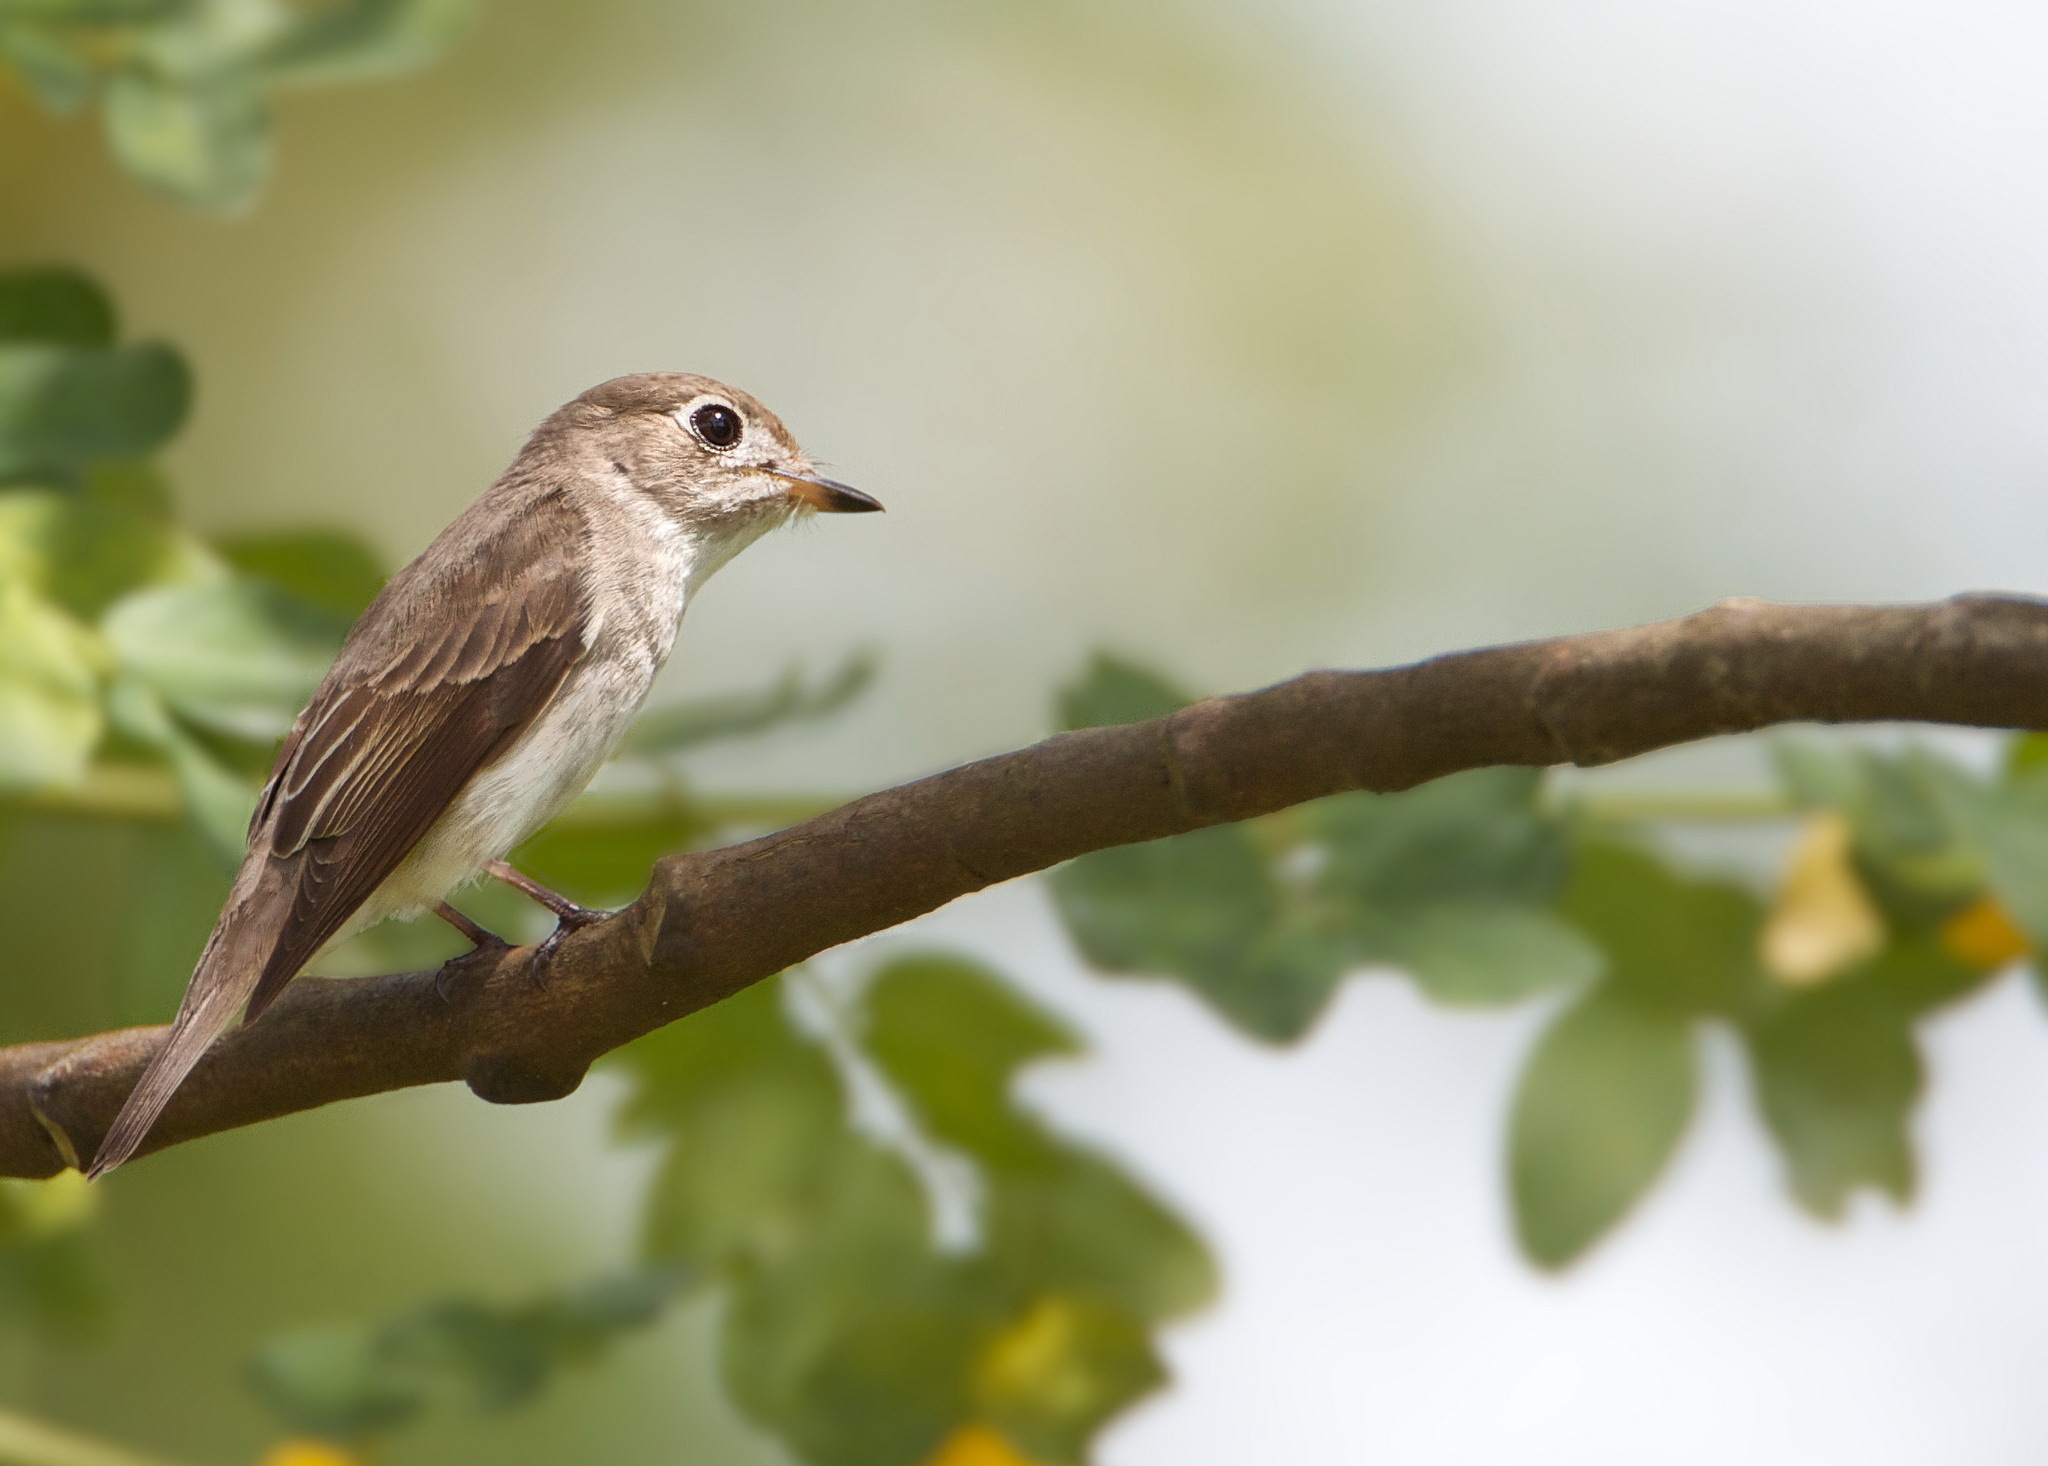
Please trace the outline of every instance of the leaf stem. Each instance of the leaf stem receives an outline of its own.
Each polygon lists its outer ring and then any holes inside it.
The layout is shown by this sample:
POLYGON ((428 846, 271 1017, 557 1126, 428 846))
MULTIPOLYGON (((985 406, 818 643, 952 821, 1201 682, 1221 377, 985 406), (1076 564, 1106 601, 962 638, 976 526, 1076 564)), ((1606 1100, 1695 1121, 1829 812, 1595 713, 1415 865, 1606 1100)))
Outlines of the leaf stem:
POLYGON ((0 1462, 7 1466, 174 1466, 162 1458, 140 1455, 128 1449, 89 1437, 15 1411, 0 1409, 0 1462))
POLYGON ((1737 823, 1760 822, 1792 818, 1800 811, 1782 794, 1753 791, 1692 792, 1644 790, 1598 794, 1577 790, 1559 796, 1557 803, 1603 821, 1658 823, 1737 823))

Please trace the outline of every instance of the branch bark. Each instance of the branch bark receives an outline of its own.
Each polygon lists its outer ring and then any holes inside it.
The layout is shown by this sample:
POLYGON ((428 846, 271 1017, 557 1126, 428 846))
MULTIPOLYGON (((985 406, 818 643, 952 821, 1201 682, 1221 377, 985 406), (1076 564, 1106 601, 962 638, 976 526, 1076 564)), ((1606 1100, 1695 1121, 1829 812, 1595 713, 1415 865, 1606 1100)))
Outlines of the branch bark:
MULTIPOLYGON (((638 902, 562 945, 543 991, 528 981, 523 948, 444 1001, 430 973, 296 982, 262 1020, 221 1040, 166 1111, 147 1150, 351 1097, 459 1078, 490 1102, 529 1103, 568 1095, 598 1056, 825 949, 899 924, 960 896, 1088 852, 1264 814, 1335 792, 1400 790, 1452 772, 1490 765, 1603 764, 1672 744, 1790 722, 1922 721, 2001 728, 2048 728, 2048 602, 1969 595, 1924 607, 1814 607, 1731 601, 1675 622, 1460 653, 1378 672, 1313 672, 1259 692, 1208 700, 1154 722, 1076 732, 860 799, 806 823, 741 845, 662 859, 638 902)), ((166 1030, 140 1028, 0 1050, 0 1174, 40 1178, 89 1155, 166 1030)))

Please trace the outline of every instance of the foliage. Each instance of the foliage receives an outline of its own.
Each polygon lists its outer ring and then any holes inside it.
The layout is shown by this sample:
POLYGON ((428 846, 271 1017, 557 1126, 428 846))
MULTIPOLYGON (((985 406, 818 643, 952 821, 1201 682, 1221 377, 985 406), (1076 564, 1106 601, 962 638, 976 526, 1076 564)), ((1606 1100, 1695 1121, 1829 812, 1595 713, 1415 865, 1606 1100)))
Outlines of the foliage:
MULTIPOLYGON (((1804 832, 1774 901, 1737 879, 1688 873, 1640 822, 1624 826, 1545 793, 1536 771, 1495 768, 1457 775, 1396 795, 1345 795, 1268 819, 1085 856, 1052 873, 1054 900, 1081 954, 1105 973, 1156 975, 1182 984, 1251 1038, 1288 1043, 1305 1035, 1345 974, 1363 968, 1398 968, 1439 1003, 1500 1005, 1548 993, 1563 999, 1522 1074, 1508 1128, 1508 1188, 1522 1249, 1539 1266, 1566 1266, 1614 1226, 1652 1185, 1683 1137, 1697 1097, 1697 1032, 1710 1023, 1730 1029, 1747 1053, 1758 1110, 1783 1158, 1792 1196, 1814 1215, 1835 1218, 1858 1189, 1909 1200, 1917 1173, 1908 1125, 1923 1082, 1914 1025, 2039 945, 2048 928, 2048 742, 2029 734, 1997 777, 1981 778, 1919 746, 1892 753, 1790 741, 1777 745, 1786 812, 1804 832)), ((1185 700, 1154 672, 1099 656, 1057 703, 1066 726, 1161 715, 1185 700)))
POLYGON ((529 1401, 563 1365, 593 1361, 620 1335, 648 1326, 677 1294, 685 1277, 674 1268, 659 1268, 608 1278, 511 1307, 497 1307, 462 1298, 433 1303, 379 1324, 303 1328, 275 1338, 261 1348, 250 1365, 253 1386, 291 1428, 319 1438, 351 1443, 409 1421, 434 1401, 457 1396, 484 1411, 502 1411, 529 1401))
POLYGON ((97 105, 112 154, 132 175, 194 206, 227 213, 247 207, 267 180, 272 152, 269 94, 280 87, 374 78, 406 71, 434 59, 470 20, 471 0, 32 0, 0 7, 0 61, 11 67, 49 111, 62 115, 97 105))
POLYGON ((984 969, 959 959, 919 955, 891 962, 848 1002, 804 973, 759 986, 626 1049, 618 1061, 635 1085, 622 1120, 625 1135, 664 1146, 646 1231, 649 1259, 681 1261, 725 1294, 721 1353, 728 1390, 744 1412, 816 1466, 913 1466, 967 1428, 991 1431, 1029 1459, 1055 1466, 1086 1461, 1088 1441, 1107 1419, 1164 1380, 1151 1332, 1207 1301, 1215 1288, 1211 1261, 1188 1228, 1107 1160, 1050 1132, 1010 1096, 1016 1072, 1033 1061, 1080 1051, 1073 1034, 984 969), (853 1094, 884 1102, 885 1123, 862 1126, 853 1094), (966 1214, 950 1237, 937 1219, 949 1210, 966 1214))

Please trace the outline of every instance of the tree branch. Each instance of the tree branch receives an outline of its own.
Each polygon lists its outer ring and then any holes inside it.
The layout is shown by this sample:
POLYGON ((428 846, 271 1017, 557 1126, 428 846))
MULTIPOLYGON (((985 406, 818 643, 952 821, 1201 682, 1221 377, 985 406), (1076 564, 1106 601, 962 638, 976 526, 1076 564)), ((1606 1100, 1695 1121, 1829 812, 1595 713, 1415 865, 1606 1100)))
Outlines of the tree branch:
MULTIPOLYGON (((637 903, 562 945, 543 991, 528 981, 523 948, 445 1001, 428 973, 295 983, 261 1021, 224 1038, 186 1083, 151 1137, 150 1149, 351 1097, 460 1078, 491 1102, 526 1103, 568 1095, 597 1056, 832 946, 900 924, 966 894, 1091 851, 1255 816, 1336 792, 1400 790, 1452 772, 1490 765, 1602 764, 1680 742, 1789 722, 1922 721, 2004 728, 2048 728, 2048 603, 1973 595, 1925 607, 1795 607, 1736 600, 1673 622, 1457 654, 1379 672, 1313 672, 1260 692, 1208 700, 1154 722, 1076 732, 860 799, 798 826, 736 846, 662 859, 637 903)), ((143 1028, 0 1050, 0 1174, 45 1177, 91 1152, 165 1030, 143 1028)))

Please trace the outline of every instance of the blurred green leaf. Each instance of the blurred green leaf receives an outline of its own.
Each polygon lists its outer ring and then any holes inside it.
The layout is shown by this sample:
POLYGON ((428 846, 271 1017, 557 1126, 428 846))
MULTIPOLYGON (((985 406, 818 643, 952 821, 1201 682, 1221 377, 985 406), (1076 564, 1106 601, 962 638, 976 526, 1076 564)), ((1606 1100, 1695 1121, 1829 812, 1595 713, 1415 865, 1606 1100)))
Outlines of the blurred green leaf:
MULTIPOLYGON (((1184 982, 1241 1030, 1272 1042, 1291 1041, 1309 1029, 1348 968, 1385 962, 1406 969, 1439 1001, 1476 1004, 1514 1001, 1549 988, 1590 981, 1599 972, 1601 956, 1586 939, 1551 911, 1573 858, 1565 824, 1539 806, 1540 772, 1521 769, 1486 769, 1452 776, 1396 795, 1353 794, 1320 801, 1304 810, 1292 848, 1267 849, 1287 822, 1221 827, 1084 856, 1056 870, 1049 878, 1058 909, 1083 956, 1101 971, 1161 974, 1184 982)), ((1069 725, 1158 715, 1183 701, 1180 694, 1143 669, 1101 654, 1061 704, 1069 725)))
POLYGON ((2029 773, 2048 765, 2048 733, 2029 732, 2013 736, 2006 746, 2003 772, 2008 779, 2029 773))
POLYGON ((1043 1165, 1054 1149, 1039 1123, 1013 1105, 1010 1092, 1018 1070, 1038 1059, 1079 1054, 1083 1047, 1071 1029, 971 961, 939 955, 918 955, 893 961, 873 977, 866 999, 867 1022, 862 1044, 934 1135, 968 1150, 988 1165, 1028 1168, 1043 1165))
POLYGON ((1058 727, 1068 730, 1142 722, 1174 712, 1194 701, 1159 675, 1106 651, 1095 652, 1081 678, 1060 691, 1057 702, 1058 727))
POLYGON ((1853 824, 1858 875, 1890 925, 1913 933, 1931 931, 1976 895, 1985 880, 1985 855, 1980 842, 1967 837, 1954 796, 1962 771, 1922 747, 1891 754, 1868 749, 1831 749, 1802 741, 1779 740, 1773 751, 1790 787, 1801 804, 1840 811, 1853 824))
POLYGON ((1244 826, 1226 824, 1148 843, 1099 851, 1059 866, 1047 877, 1060 915, 1085 960, 1103 972, 1169 976, 1185 984, 1242 1031, 1270 1042, 1288 1042, 1300 1036, 1321 1012, 1347 965, 1349 953, 1336 935, 1317 929, 1302 912, 1290 909, 1260 849, 1244 826))
POLYGON ((109 1318, 109 1300, 90 1231, 98 1200, 74 1171, 44 1181, 0 1180, 0 1328, 27 1331, 48 1339, 79 1342, 101 1337, 109 1318))
POLYGON ((365 1324, 304 1327, 266 1342, 250 1362, 251 1383, 264 1402, 292 1428, 329 1439, 350 1440, 397 1425, 416 1414, 426 1404, 426 1392, 415 1371, 385 1351, 379 1330, 365 1324))
POLYGON ((1950 770, 1939 786, 1945 811, 1981 855, 1988 882, 2007 912, 2040 951, 2048 944, 2048 771, 2038 766, 2017 769, 2001 784, 1989 784, 1958 770, 1950 770))
POLYGON ((82 620, 96 620, 114 600, 149 585, 201 583, 221 578, 219 562, 195 539, 176 528, 161 506, 164 493, 160 479, 144 465, 109 463, 90 469, 80 491, 20 489, 0 494, 0 576, 20 579, 82 620))
POLYGON ((476 9, 470 0, 343 0, 308 11, 260 56, 265 80, 282 84, 329 84, 382 78, 418 68, 438 58, 471 23, 476 9))
POLYGON ((867 997, 864 1046, 929 1133, 966 1151, 985 1169, 987 1254, 992 1268, 1028 1261, 1028 1274, 1011 1280, 1018 1295, 1053 1292, 1108 1300, 1138 1320, 1155 1323, 1201 1308, 1214 1295, 1215 1275, 1206 1251, 1188 1228, 1113 1166, 1082 1148, 1056 1138, 1011 1096, 1016 1074, 1031 1061, 1082 1052, 1073 1033, 978 964, 945 956, 923 955, 895 960, 876 974, 867 997))
POLYGON ((160 695, 179 716, 204 729, 251 742, 266 742, 282 736, 312 693, 341 642, 340 621, 258 582, 239 581, 206 585, 165 587, 138 592, 116 603, 101 624, 120 666, 160 695))
POLYGON ((1517 1234, 1526 1256, 1543 1267, 1560 1268, 1572 1262, 1625 1215, 1661 1172, 1690 1120, 1697 1083, 1696 1058, 1688 1020, 1670 1011, 1636 1005, 1606 988, 1569 1007, 1553 1024, 1531 1056, 1518 1087, 1510 1128, 1509 1171, 1517 1234))
POLYGON ((821 719, 847 705, 871 684, 877 668, 877 658, 866 652, 849 657, 836 672, 815 687, 807 685, 800 667, 790 667, 773 687, 762 692, 687 703, 647 713, 637 720, 620 749, 620 757, 666 756, 713 741, 761 733, 788 723, 821 719))
POLYGON ((103 654, 89 631, 57 607, 44 600, 19 579, 0 577, 0 789, 31 790, 79 782, 103 730, 97 670, 103 654))
POLYGON ((974 1374, 972 1397, 978 1413, 1034 1459, 1059 1466, 1086 1463, 1090 1438, 1111 1418, 1167 1381, 1167 1373, 1143 1324, 1124 1311, 1095 1299, 1056 1295, 1039 1299, 1025 1314, 984 1345, 974 1374))
POLYGON ((168 1020, 227 893, 227 877, 196 833, 183 822, 88 818, 22 810, 0 820, 0 926, 10 933, 8 962, 0 965, 0 1039, 11 1044, 168 1020))
POLYGON ((219 543, 220 552, 232 566, 335 616, 351 621, 365 609, 385 583, 386 573, 376 553, 351 533, 318 529, 231 538, 219 543))
POLYGON ((681 1289, 684 1275, 672 1267, 607 1278, 518 1306, 502 1307, 455 1299, 431 1304, 378 1325, 325 1326, 296 1330, 264 1344, 251 1361, 251 1380, 258 1393, 290 1428, 332 1439, 355 1440, 402 1424, 438 1398, 458 1394, 479 1410, 501 1411, 527 1402, 562 1365, 593 1360, 620 1335, 651 1325, 681 1289))
POLYGON ((164 753, 173 768, 189 816, 226 872, 238 868, 247 847, 247 832, 258 795, 255 783, 223 765, 202 743, 181 727, 157 692, 133 676, 121 676, 109 688, 106 706, 114 725, 130 739, 164 753))
POLYGON ((169 347, 153 344, 119 347, 78 347, 31 342, 0 343, 0 482, 40 479, 56 483, 72 483, 85 465, 101 460, 143 457, 165 443, 182 423, 190 401, 190 377, 182 358, 169 347))
POLYGON ((98 79, 92 60, 67 43, 56 27, 38 22, 38 18, 18 14, 0 18, 0 62, 15 71, 45 109, 62 116, 75 112, 91 99, 98 79))
POLYGON ((1381 910, 1410 908, 1447 901, 1509 901, 1525 904, 1547 904, 1563 887, 1573 859, 1563 826, 1537 808, 1541 771, 1516 768, 1487 768, 1449 776, 1394 795, 1352 794, 1316 802, 1309 810, 1310 831, 1329 849, 1320 884, 1341 900, 1381 910))
POLYGON ((133 65, 114 74, 106 85, 103 102, 105 128, 112 152, 130 174, 190 204, 211 211, 230 212, 247 207, 267 179, 273 149, 269 118, 258 74, 249 67, 231 65, 192 76, 175 76, 133 65))
POLYGON ((1461 773, 1393 795, 1352 794, 1310 805, 1306 825, 1322 851, 1315 881, 1354 962, 1387 962, 1409 971, 1426 993, 1440 1001, 1469 1004, 1512 1002, 1548 988, 1590 981, 1600 970, 1600 953, 1548 909, 1564 885, 1573 860, 1563 824, 1538 806, 1540 771, 1502 768, 1461 773))
POLYGON ((1873 982, 1844 979, 1794 996, 1773 1012, 1745 1026, 1761 1112, 1787 1160, 1793 1193, 1804 1207, 1823 1217, 1837 1217, 1849 1193, 1868 1185, 1903 1203, 1912 1195, 1915 1169, 1907 1122, 1922 1085, 1922 1071, 1905 1008, 1873 982))
POLYGON ((1603 971, 1603 955, 1582 933, 1547 910, 1530 905, 1470 901, 1437 903, 1387 921, 1370 934, 1368 945, 1379 957, 1409 972, 1428 997, 1445 1004, 1483 1006, 1513 1003, 1550 989, 1591 983, 1603 971))
POLYGON ((70 267, 47 266, 0 272, 0 342, 26 342, 75 347, 111 347, 115 341, 116 322, 113 306, 105 293, 91 278, 70 267))
POLYGON ((669 1138, 648 1224, 650 1256, 681 1258, 729 1288, 721 1356, 729 1390, 744 1411, 812 1466, 916 1466, 965 1425, 990 1424, 1050 1463, 1079 1462, 1099 1425, 1163 1379, 1149 1329, 1208 1299, 1215 1283, 1209 1257, 1184 1225, 1108 1162, 1063 1142, 1015 1104, 1009 1089, 1023 1064, 1077 1047, 1067 1029, 979 967, 950 958, 912 957, 888 965, 842 1019, 847 1035, 932 1143, 959 1146, 980 1173, 981 1223, 973 1246, 941 1246, 917 1174, 901 1154, 852 1123, 840 1074, 823 1049, 791 1025, 774 985, 762 984, 633 1046, 620 1059, 636 1083, 622 1120, 628 1134, 669 1138))
POLYGON ((1581 849, 1570 885, 1561 903, 1560 912, 1593 939, 1606 958, 1609 983, 1638 1002, 1691 1014, 1733 1014, 1753 1003, 1766 982, 1758 963, 1758 936, 1764 913, 1754 894, 1727 881, 1681 877, 1645 850, 1595 839, 1581 849))

